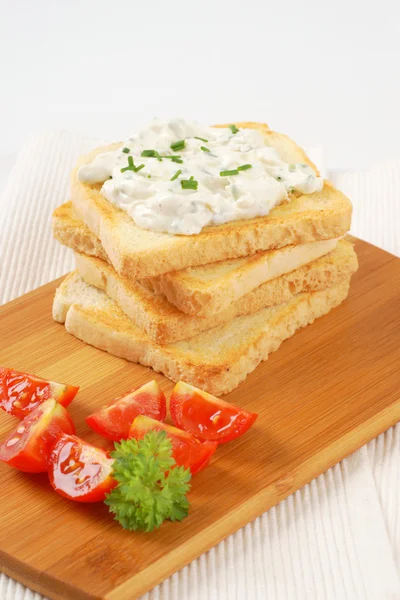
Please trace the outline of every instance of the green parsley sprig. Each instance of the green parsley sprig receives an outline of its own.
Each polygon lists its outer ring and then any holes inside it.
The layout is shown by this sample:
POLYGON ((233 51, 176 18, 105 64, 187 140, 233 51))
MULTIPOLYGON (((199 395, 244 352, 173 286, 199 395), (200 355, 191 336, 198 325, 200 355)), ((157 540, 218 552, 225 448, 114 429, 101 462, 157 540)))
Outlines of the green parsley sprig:
POLYGON ((118 482, 117 486, 107 495, 105 503, 114 514, 114 518, 127 530, 140 530, 149 532, 159 527, 165 520, 180 521, 188 515, 189 503, 186 496, 190 489, 190 483, 191 475, 189 470, 182 467, 177 467, 172 454, 171 442, 164 431, 149 431, 141 441, 132 438, 116 444, 111 456, 114 460, 113 469, 113 476, 118 482))

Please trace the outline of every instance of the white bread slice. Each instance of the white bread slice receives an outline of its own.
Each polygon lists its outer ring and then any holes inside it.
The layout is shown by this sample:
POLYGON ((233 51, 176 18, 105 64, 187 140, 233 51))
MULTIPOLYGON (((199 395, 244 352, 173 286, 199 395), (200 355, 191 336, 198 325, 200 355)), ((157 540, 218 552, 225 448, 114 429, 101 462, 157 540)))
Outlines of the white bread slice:
MULTIPOLYGON (((212 263, 203 266, 193 267, 152 278, 142 280, 142 285, 155 292, 166 296, 170 302, 183 312, 198 317, 211 317, 215 314, 231 310, 234 303, 266 281, 273 279, 309 263, 333 249, 338 240, 323 240, 295 246, 286 246, 277 250, 261 251, 251 256, 212 263)), ((53 234, 56 239, 78 252, 88 255, 95 255, 107 261, 107 257, 100 242, 81 221, 74 217, 71 203, 66 203, 55 210, 53 217, 53 234)), ((86 277, 87 282, 97 285, 95 281, 86 277)), ((142 321, 132 317, 139 325, 142 321)), ((257 310, 263 307, 258 305, 257 310)), ((126 282, 129 278, 123 278, 126 282)), ((126 312, 131 316, 131 312, 126 312)))
POLYGON ((344 281, 337 285, 318 292, 298 294, 282 305, 266 308, 251 315, 238 317, 229 323, 204 332, 189 340, 163 346, 156 344, 126 316, 116 303, 103 292, 85 283, 77 273, 68 275, 56 292, 53 308, 53 317, 60 322, 64 322, 67 331, 85 342, 116 356, 150 367, 164 374, 173 381, 184 380, 212 394, 221 395, 229 392, 235 388, 273 351, 277 350, 283 341, 294 334, 296 330, 309 324, 342 302, 347 297, 350 280, 344 281))
MULTIPOLYGON (((308 195, 299 195, 273 209, 268 216, 227 223, 219 226, 207 227, 198 235, 188 236, 164 234, 138 228, 126 213, 109 202, 100 194, 101 184, 89 185, 78 180, 78 168, 92 161, 98 153, 120 147, 120 143, 107 147, 100 148, 81 158, 72 174, 71 185, 71 195, 75 213, 100 240, 104 250, 117 272, 127 278, 142 279, 197 265, 253 254, 257 251, 283 247, 292 244, 301 244, 319 240, 337 238, 349 231, 352 209, 350 201, 327 181, 321 192, 308 195)), ((239 127, 250 127, 259 129, 265 136, 266 144, 277 148, 284 160, 290 162, 304 161, 312 164, 298 146, 286 136, 270 131, 267 125, 252 123, 237 123, 239 127)))
POLYGON ((99 259, 81 254, 75 253, 77 271, 86 282, 107 293, 138 326, 155 342, 164 344, 190 338, 205 330, 227 323, 235 317, 256 312, 265 307, 286 302, 295 294, 323 289, 349 279, 357 268, 357 257, 351 244, 342 240, 330 253, 308 264, 263 284, 234 302, 224 310, 206 317, 193 316, 185 314, 169 303, 165 296, 156 294, 142 286, 139 282, 132 282, 118 275, 111 265, 99 259))
POLYGON ((94 256, 106 261, 108 261, 108 257, 103 248, 100 241, 86 226, 83 222, 74 216, 72 202, 66 202, 55 209, 52 216, 52 229, 53 237, 62 244, 73 249, 76 252, 80 252, 90 256, 94 256))
POLYGON ((214 314, 225 310, 244 296, 266 282, 279 278, 283 275, 310 263, 318 258, 327 254, 336 247, 338 239, 311 242, 304 244, 286 246, 281 249, 262 251, 250 256, 234 259, 230 259, 207 265, 192 267, 144 280, 144 284, 148 282, 156 293, 165 295, 169 301, 182 311, 188 314, 206 317, 210 317, 214 314))

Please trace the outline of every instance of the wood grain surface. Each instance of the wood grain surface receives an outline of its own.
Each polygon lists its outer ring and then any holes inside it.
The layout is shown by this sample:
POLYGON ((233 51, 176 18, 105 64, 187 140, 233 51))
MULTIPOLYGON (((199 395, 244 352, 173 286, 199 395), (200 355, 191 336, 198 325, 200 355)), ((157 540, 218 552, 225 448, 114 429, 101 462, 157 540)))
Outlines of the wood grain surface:
MULTIPOLYGON (((400 416, 400 260, 364 242, 355 241, 361 267, 353 279, 349 298, 345 303, 288 340, 237 389, 227 396, 227 400, 260 414, 253 429, 243 438, 219 448, 211 465, 193 479, 190 516, 181 523, 165 523, 160 530, 151 534, 125 532, 112 519, 104 505, 79 505, 59 497, 49 487, 46 475, 25 475, 0 464, 0 569, 32 588, 52 598, 77 600, 84 599, 133 600, 195 558, 398 421, 400 416)), ((81 390, 70 408, 79 435, 102 446, 108 445, 86 426, 84 419, 89 413, 131 387, 155 377, 168 396, 173 383, 149 369, 129 363, 88 346, 71 336, 51 319, 51 305, 57 282, 53 282, 7 305, 0 309, 0 364, 81 386, 81 390)), ((0 434, 5 435, 14 425, 15 421, 3 412, 0 416, 0 434)))

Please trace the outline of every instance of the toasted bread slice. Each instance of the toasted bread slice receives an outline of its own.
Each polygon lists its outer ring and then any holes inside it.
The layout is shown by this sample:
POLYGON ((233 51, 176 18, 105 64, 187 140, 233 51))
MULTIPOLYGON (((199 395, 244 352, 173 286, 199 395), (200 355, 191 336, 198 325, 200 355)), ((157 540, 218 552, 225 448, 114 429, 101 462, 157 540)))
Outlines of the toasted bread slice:
MULTIPOLYGON (((297 196, 273 209, 267 217, 231 222, 217 226, 204 228, 201 233, 191 236, 165 234, 139 228, 125 212, 106 200, 100 193, 101 184, 89 185, 78 180, 78 168, 91 162, 97 154, 117 148, 120 144, 100 148, 81 158, 72 174, 71 195, 75 213, 100 240, 103 248, 117 272, 127 278, 141 279, 212 262, 251 255, 258 251, 340 237, 349 230, 352 210, 350 201, 327 181, 321 192, 297 196)), ((301 149, 286 136, 270 131, 266 125, 251 123, 238 123, 240 127, 259 128, 265 136, 266 144, 277 148, 284 160, 290 162, 303 161, 311 164, 301 149)))
POLYGON ((238 316, 254 313, 266 307, 287 302, 294 294, 320 290, 347 280, 357 268, 357 257, 350 242, 340 241, 336 248, 326 255, 308 264, 263 284, 230 305, 227 309, 206 317, 193 316, 183 313, 174 306, 162 295, 158 295, 136 282, 132 282, 118 275, 111 265, 99 259, 76 253, 76 263, 77 271, 86 282, 105 292, 116 301, 125 313, 155 342, 164 344, 190 338, 201 332, 228 322, 238 316))
POLYGON ((56 292, 53 307, 53 317, 60 322, 64 322, 67 331, 83 341, 116 356, 151 367, 174 381, 184 380, 212 394, 221 395, 229 392, 235 388, 273 351, 277 350, 283 341, 294 334, 296 330, 307 325, 342 302, 348 294, 349 280, 321 291, 294 295, 286 304, 264 309, 251 315, 237 317, 229 323, 204 332, 188 340, 163 346, 155 344, 145 333, 132 322, 112 299, 96 288, 87 284, 76 272, 66 278, 56 292))
MULTIPOLYGON (((271 280, 309 263, 327 253, 335 247, 337 240, 323 240, 295 246, 289 246, 276 250, 260 251, 252 256, 222 261, 198 267, 189 268, 142 281, 143 285, 156 293, 165 295, 169 301, 183 312, 198 317, 211 317, 215 314, 231 310, 234 303, 266 281, 271 280)), ((71 202, 56 209, 53 216, 53 236, 62 243, 81 253, 107 259, 106 255, 100 242, 81 221, 74 217, 71 202)), ((96 285, 95 280, 87 280, 96 285)))
POLYGON ((83 253, 90 256, 95 256, 108 262, 108 258, 103 248, 99 239, 87 228, 85 224, 74 216, 71 202, 67 202, 55 209, 52 216, 52 227, 53 237, 62 244, 73 249, 74 251, 83 253))
POLYGON ((336 247, 338 240, 332 239, 287 246, 274 250, 260 251, 253 255, 236 259, 231 259, 196 267, 189 267, 185 269, 145 280, 146 285, 150 285, 156 293, 165 295, 167 299, 179 309, 187 314, 208 317, 225 310, 244 296, 266 282, 273 281, 285 274, 298 269, 327 254, 336 247))

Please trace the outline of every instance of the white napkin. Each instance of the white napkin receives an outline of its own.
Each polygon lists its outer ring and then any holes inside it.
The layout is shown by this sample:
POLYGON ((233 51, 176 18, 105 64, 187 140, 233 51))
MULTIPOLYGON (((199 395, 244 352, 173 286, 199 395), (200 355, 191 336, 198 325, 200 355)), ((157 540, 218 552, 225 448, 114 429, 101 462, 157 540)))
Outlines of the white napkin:
MULTIPOLYGON (((217 546, 144 596, 142 600, 300 600, 395 600, 400 598, 400 428, 399 424, 217 546)), ((52 240, 50 222, 52 209, 67 199, 69 171, 78 155, 99 143, 76 134, 62 132, 45 134, 30 140, 21 152, 0 197, 0 304, 5 302, 53 279, 73 268, 72 253, 52 240)), ((353 233, 400 255, 399 234, 400 161, 362 173, 331 173, 330 178, 350 196, 354 204, 353 233)), ((0 575, 0 600, 38 600, 42 598, 4 575, 0 575)), ((315 161, 321 169, 320 153, 311 152, 315 161)))

